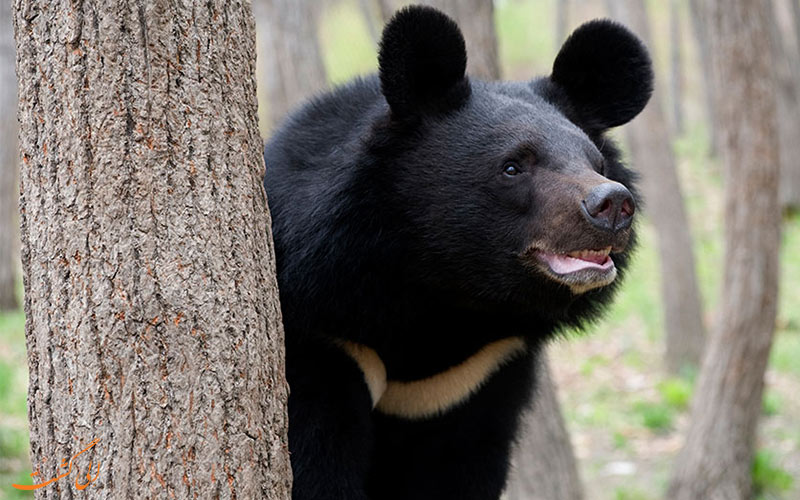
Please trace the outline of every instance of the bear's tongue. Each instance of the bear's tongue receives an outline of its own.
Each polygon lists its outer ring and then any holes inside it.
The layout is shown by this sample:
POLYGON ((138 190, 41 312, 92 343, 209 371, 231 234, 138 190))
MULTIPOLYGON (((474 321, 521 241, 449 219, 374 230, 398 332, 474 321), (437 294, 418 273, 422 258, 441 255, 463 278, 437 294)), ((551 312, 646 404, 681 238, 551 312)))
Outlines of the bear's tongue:
POLYGON ((611 268, 614 264, 608 253, 607 249, 602 251, 590 251, 574 252, 570 254, 557 254, 540 251, 539 256, 548 264, 552 271, 558 274, 567 274, 586 269, 592 269, 605 270, 611 268))

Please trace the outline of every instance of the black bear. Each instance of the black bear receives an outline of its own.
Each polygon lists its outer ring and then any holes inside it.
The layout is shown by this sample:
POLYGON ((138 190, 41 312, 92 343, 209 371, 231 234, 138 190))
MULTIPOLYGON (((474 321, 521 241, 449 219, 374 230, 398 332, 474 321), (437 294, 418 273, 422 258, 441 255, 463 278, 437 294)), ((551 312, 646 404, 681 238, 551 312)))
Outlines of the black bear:
POLYGON ((266 146, 266 189, 271 213, 286 341, 287 375, 290 384, 289 437, 296 500, 484 500, 501 496, 518 419, 534 389, 534 361, 543 343, 564 327, 581 325, 607 305, 625 268, 634 238, 632 222, 637 201, 632 173, 620 163, 619 153, 604 132, 634 118, 647 103, 654 83, 650 59, 644 45, 623 26, 604 19, 579 26, 559 51, 550 76, 522 82, 484 82, 467 78, 465 44, 457 24, 434 8, 414 6, 399 11, 386 26, 379 49, 379 75, 358 80, 311 100, 290 116, 266 146))

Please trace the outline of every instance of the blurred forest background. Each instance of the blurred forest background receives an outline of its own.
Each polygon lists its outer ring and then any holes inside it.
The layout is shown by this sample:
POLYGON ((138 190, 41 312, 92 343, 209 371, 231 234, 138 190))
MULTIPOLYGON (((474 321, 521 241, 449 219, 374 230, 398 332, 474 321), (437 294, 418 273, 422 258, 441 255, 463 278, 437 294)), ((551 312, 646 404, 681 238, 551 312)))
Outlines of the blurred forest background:
MULTIPOLYGON (((496 36, 497 53, 470 48, 470 69, 477 75, 517 80, 548 74, 557 50, 570 31, 585 20, 613 15, 647 38, 655 61, 657 89, 649 111, 615 133, 635 168, 645 174, 644 189, 648 198, 640 228, 641 244, 624 287, 607 318, 584 333, 571 333, 551 347, 549 365, 584 489, 559 498, 638 500, 665 498, 675 460, 684 443, 704 336, 717 322, 723 276, 723 174, 718 153, 719 142, 709 117, 714 113, 704 34, 695 0, 646 0, 646 19, 634 7, 638 2, 607 0, 496 0, 488 13, 495 21, 487 36, 496 36)), ((800 196, 800 6, 796 0, 774 0, 772 18, 783 175, 781 184, 783 212, 778 313, 774 340, 765 377, 766 382, 751 473, 756 499, 800 499, 800 196)), ((364 0, 328 0, 322 1, 254 0, 259 42, 259 97, 262 133, 266 138, 289 107, 310 94, 376 70, 376 44, 384 19, 403 2, 364 0)), ((12 35, 7 0, 0 11, 0 163, 0 388, 0 498, 28 498, 31 494, 10 489, 11 482, 24 483, 30 474, 26 404, 27 375, 16 222, 16 190, 15 105, 7 105, 14 90, 12 35)), ((462 10, 461 25, 481 21, 480 1, 450 2, 462 10)))

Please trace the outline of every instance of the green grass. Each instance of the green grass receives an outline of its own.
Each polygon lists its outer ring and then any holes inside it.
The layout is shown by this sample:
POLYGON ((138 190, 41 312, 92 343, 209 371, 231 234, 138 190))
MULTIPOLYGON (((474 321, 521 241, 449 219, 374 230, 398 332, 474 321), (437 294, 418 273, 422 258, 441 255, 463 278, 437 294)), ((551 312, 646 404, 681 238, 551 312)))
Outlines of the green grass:
POLYGON ((768 389, 762 400, 762 414, 765 416, 774 416, 780 414, 783 403, 782 397, 776 392, 768 389))
POLYGON ((650 494, 641 490, 637 488, 629 487, 617 487, 614 492, 614 500, 651 500, 656 497, 651 496, 650 494))
POLYGON ((770 367, 780 372, 800 376, 800 334, 796 333, 782 333, 777 336, 773 345, 770 358, 770 367))
POLYGON ((652 431, 659 432, 669 431, 673 426, 675 412, 673 408, 666 404, 660 402, 656 403, 643 401, 635 404, 634 407, 635 412, 640 416, 642 425, 652 431))
POLYGON ((7 464, 6 468, 0 468, 0 499, 11 499, 32 498, 31 492, 24 492, 11 487, 12 483, 29 484, 30 468, 28 454, 29 439, 27 424, 26 399, 27 385, 26 357, 24 337, 24 314, 20 311, 8 313, 0 313, 0 452, 1 464, 7 464))
POLYGON ((691 400, 692 392, 692 384, 688 381, 682 378, 670 378, 661 382, 657 387, 663 402, 674 410, 683 411, 687 409, 691 400))
POLYGON ((769 450, 761 449, 756 452, 751 471, 754 495, 758 499, 764 499, 771 498, 791 489, 794 482, 794 478, 779 465, 775 453, 769 450))
POLYGON ((782 234, 781 259, 781 273, 778 322, 780 331, 792 333, 800 337, 800 214, 795 214, 791 217, 787 217, 784 222, 782 234))

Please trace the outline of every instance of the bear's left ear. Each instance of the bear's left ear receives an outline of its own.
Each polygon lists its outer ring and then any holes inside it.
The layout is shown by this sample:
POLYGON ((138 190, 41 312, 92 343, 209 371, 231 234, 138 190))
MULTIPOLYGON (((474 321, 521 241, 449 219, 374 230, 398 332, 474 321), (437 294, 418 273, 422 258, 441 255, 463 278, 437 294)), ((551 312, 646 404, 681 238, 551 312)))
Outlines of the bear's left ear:
POLYGON ((645 46, 635 35, 622 25, 609 20, 596 20, 585 23, 575 30, 562 46, 554 62, 551 80, 566 93, 582 125, 587 129, 602 130, 624 124, 634 118, 647 104, 653 89, 653 73, 651 59, 645 46))
POLYGON ((393 117, 400 119, 428 112, 446 111, 460 106, 469 98, 470 86, 465 74, 467 57, 464 39, 456 23, 440 11, 426 6, 411 6, 398 11, 384 28, 379 51, 379 71, 382 91, 390 107, 393 117))

